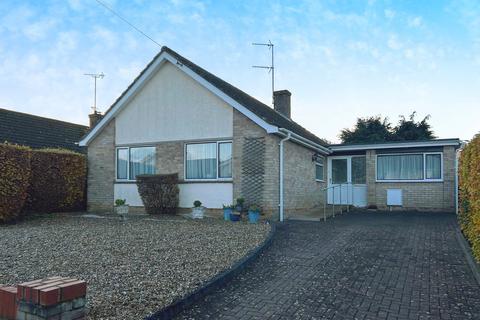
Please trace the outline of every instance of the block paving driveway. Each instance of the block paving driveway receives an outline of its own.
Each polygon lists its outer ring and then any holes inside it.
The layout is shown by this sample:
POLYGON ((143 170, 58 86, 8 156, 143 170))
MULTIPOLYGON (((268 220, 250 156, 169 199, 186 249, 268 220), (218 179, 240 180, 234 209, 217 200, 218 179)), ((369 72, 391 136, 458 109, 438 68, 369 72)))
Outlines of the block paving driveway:
POLYGON ((455 215, 438 213, 382 213, 371 212, 345 214, 324 222, 311 222, 291 221, 277 226, 277 232, 270 248, 251 265, 223 288, 209 295, 179 315, 177 319, 480 319, 480 287, 475 279, 456 236, 458 228, 455 215))

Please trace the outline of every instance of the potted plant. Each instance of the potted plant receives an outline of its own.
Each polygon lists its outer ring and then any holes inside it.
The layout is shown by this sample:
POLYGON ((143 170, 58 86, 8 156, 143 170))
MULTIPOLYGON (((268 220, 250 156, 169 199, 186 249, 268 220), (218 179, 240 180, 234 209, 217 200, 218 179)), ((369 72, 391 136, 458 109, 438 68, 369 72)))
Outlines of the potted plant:
POLYGON ((193 204, 194 206, 192 210, 192 217, 195 219, 203 219, 205 210, 205 207, 203 207, 201 201, 197 200, 195 200, 193 204))
POLYGON ((226 221, 230 221, 231 219, 230 217, 233 212, 235 205, 231 204, 232 205, 225 205, 224 203, 223 207, 224 219, 226 221))
POLYGON ((259 221, 260 213, 260 208, 255 204, 253 204, 249 207, 248 212, 248 218, 250 223, 256 223, 259 221))
POLYGON ((121 215, 124 220, 126 219, 126 215, 128 214, 129 210, 129 206, 130 205, 126 204, 126 199, 116 199, 115 202, 115 212, 120 215, 121 215))
POLYGON ((239 221, 240 221, 241 217, 241 212, 232 210, 231 214, 230 215, 230 220, 234 222, 239 221))
POLYGON ((240 197, 236 199, 236 203, 235 208, 237 212, 241 213, 243 210, 245 199, 240 197))

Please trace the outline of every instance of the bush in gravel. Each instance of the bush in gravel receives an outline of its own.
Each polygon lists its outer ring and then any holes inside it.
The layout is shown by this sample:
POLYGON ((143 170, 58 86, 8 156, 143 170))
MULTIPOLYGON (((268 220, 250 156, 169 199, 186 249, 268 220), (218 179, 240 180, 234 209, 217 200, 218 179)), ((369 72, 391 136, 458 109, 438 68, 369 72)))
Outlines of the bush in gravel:
POLYGON ((86 171, 87 173, 86 158, 84 155, 67 150, 57 149, 41 149, 32 151, 31 164, 32 173, 31 177, 26 210, 36 212, 53 212, 83 210, 85 205, 86 171))
POLYGON ((31 154, 29 148, 20 146, 4 144, 0 144, 0 222, 8 222, 17 218, 20 214, 24 206, 26 200, 31 171, 30 166, 30 158, 31 154))
POLYGON ((176 214, 179 202, 178 173, 174 174, 140 175, 136 177, 137 181, 138 190, 147 213, 150 214, 176 214))
POLYGON ((460 207, 460 213, 459 218, 461 227, 463 232, 471 244, 473 252, 477 260, 480 261, 480 134, 477 134, 466 146, 461 153, 459 167, 459 185, 460 207))

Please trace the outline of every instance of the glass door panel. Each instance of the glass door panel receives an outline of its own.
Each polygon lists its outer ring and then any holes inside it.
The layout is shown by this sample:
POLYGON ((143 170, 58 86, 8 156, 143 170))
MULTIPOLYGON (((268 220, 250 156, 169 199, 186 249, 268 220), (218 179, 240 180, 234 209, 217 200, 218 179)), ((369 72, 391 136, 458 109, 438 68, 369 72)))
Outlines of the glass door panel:
POLYGON ((331 183, 333 184, 337 184, 346 183, 348 180, 348 164, 347 159, 332 159, 332 172, 331 183))

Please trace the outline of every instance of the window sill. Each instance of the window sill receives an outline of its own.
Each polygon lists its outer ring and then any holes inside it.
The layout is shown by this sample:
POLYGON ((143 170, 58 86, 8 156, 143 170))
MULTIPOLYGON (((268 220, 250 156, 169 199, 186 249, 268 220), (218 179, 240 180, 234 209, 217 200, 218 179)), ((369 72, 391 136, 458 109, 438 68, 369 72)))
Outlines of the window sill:
MULTIPOLYGON (((204 183, 233 183, 233 179, 216 179, 212 180, 204 179, 203 180, 199 179, 200 180, 179 180, 178 183, 181 184, 185 184, 204 183)), ((137 180, 115 180, 114 184, 136 184, 137 180)))
POLYGON ((376 183, 442 183, 445 181, 443 180, 435 180, 431 179, 433 180, 376 180, 376 183))
POLYGON ((232 183, 233 181, 233 179, 191 179, 187 179, 185 180, 179 180, 179 184, 202 183, 232 183))
POLYGON ((323 183, 326 181, 324 180, 315 179, 316 182, 323 183))

